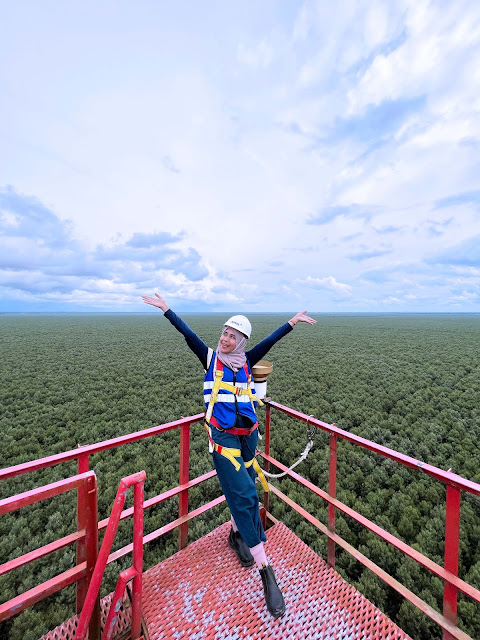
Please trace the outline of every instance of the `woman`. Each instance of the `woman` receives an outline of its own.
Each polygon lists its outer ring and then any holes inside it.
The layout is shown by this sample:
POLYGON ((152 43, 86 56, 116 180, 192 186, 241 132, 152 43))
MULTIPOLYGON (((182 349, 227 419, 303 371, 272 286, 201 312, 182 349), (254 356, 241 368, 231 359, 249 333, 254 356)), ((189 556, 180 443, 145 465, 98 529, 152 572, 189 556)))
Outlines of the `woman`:
POLYGON ((264 544, 266 538, 259 514, 259 501, 255 483, 255 468, 262 475, 255 457, 258 435, 256 412, 257 401, 251 381, 251 367, 261 360, 274 344, 292 330, 297 322, 316 324, 315 320, 300 312, 249 351, 244 351, 251 334, 251 324, 245 316, 233 316, 225 323, 216 351, 209 348, 169 307, 158 293, 154 297, 142 296, 145 303, 159 308, 175 328, 183 334, 189 347, 198 357, 205 371, 204 386, 204 399, 206 407, 205 425, 207 429, 213 460, 222 489, 232 515, 228 544, 235 552, 242 566, 248 567, 256 563, 262 580, 268 610, 276 619, 285 613, 285 602, 265 553, 264 544))

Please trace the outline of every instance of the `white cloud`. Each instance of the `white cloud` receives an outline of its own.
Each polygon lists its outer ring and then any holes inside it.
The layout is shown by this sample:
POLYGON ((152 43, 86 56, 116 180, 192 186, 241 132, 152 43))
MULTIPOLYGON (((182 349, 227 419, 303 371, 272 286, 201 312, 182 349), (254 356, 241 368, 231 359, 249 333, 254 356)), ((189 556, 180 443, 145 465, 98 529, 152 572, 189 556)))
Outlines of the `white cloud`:
POLYGON ((396 2, 345 0, 338 5, 311 0, 286 7, 249 2, 220 5, 214 11, 189 1, 181 9, 148 1, 143 13, 123 4, 113 15, 102 2, 87 6, 74 0, 67 11, 47 16, 40 6, 32 6, 32 18, 27 25, 13 5, 5 9, 2 51, 9 65, 0 66, 0 83, 9 88, 0 106, 0 187, 11 184, 15 194, 26 194, 21 210, 1 206, 2 260, 10 261, 2 274, 6 288, 1 293, 13 306, 31 272, 37 300, 52 298, 91 301, 100 297, 134 304, 136 289, 160 287, 179 305, 281 310, 296 307, 303 298, 311 309, 338 310, 381 308, 444 310, 462 297, 468 310, 479 306, 477 274, 461 269, 451 255, 471 237, 480 235, 477 195, 480 158, 480 5, 476 1, 402 0, 396 2), (432 264, 444 255, 439 279, 432 264), (192 19, 187 25, 182 17, 185 7, 192 19), (173 245, 163 246, 161 239, 176 239, 173 245))
POLYGON ((237 57, 240 62, 253 67, 266 69, 272 62, 274 54, 273 48, 264 40, 263 40, 252 47, 247 46, 242 43, 239 44, 237 53, 237 57))
POLYGON ((351 295, 352 291, 352 287, 344 283, 339 282, 332 276, 328 276, 323 278, 319 278, 308 276, 303 280, 297 280, 301 284, 305 284, 314 288, 322 288, 329 289, 342 294, 347 295, 351 295))

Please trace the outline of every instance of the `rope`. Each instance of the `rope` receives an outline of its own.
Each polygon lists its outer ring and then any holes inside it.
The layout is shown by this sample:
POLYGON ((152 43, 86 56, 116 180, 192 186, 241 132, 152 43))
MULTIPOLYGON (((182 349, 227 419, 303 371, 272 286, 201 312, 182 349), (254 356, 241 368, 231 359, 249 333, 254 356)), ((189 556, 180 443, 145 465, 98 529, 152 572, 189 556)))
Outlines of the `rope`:
POLYGON ((268 472, 263 469, 263 474, 269 478, 280 478, 286 475, 290 471, 294 469, 300 463, 305 460, 314 443, 313 440, 309 440, 306 447, 301 456, 287 471, 277 474, 272 474, 268 472))
POLYGON ((303 452, 298 460, 284 472, 277 474, 272 474, 262 469, 264 475, 270 478, 275 479, 283 477, 288 474, 288 472, 292 470, 299 464, 306 459, 310 451, 314 445, 314 441, 317 431, 316 427, 313 426, 309 428, 309 419, 315 416, 310 415, 307 420, 306 426, 307 430, 307 444, 303 452))

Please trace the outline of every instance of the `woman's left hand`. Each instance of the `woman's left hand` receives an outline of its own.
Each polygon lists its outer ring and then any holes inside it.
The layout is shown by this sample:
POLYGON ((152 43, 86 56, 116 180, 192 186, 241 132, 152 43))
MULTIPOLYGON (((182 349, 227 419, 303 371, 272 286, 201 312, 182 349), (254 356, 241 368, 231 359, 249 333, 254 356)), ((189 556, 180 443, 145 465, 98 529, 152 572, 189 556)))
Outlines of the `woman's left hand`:
POLYGON ((316 320, 305 314, 308 312, 306 310, 304 311, 298 312, 293 318, 289 320, 289 323, 293 328, 297 322, 305 322, 309 324, 316 324, 316 320))

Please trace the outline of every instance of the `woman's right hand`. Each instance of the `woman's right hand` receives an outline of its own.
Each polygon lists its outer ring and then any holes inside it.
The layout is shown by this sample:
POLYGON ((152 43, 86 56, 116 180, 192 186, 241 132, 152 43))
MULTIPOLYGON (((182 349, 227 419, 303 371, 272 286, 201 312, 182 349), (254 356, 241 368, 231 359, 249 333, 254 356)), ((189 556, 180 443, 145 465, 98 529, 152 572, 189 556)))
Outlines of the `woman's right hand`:
POLYGON ((143 302, 161 309, 164 312, 168 311, 169 308, 164 299, 158 293, 154 293, 156 297, 142 296, 143 302))

